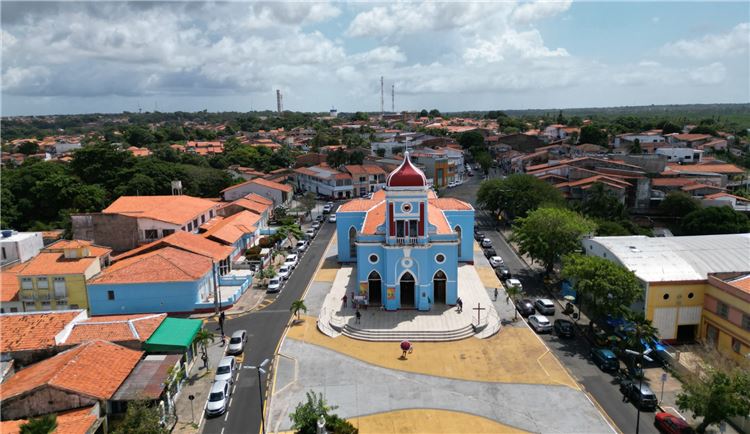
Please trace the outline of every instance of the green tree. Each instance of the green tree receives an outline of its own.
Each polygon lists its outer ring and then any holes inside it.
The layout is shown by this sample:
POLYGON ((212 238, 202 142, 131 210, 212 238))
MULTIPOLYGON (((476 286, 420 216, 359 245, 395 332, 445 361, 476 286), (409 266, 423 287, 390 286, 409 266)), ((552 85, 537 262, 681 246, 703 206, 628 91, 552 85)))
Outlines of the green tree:
POLYGON ((731 234, 734 233, 743 233, 750 232, 750 219, 744 214, 735 210, 728 206, 723 206, 719 207, 707 207, 692 212, 683 218, 681 229, 683 235, 731 234))
POLYGON ((432 117, 442 117, 442 116, 439 110, 435 109, 433 109, 429 111, 429 116, 432 117))
POLYGON ((152 144, 156 141, 154 135, 147 129, 143 127, 139 126, 131 126, 125 131, 124 135, 125 141, 129 144, 133 146, 142 147, 147 145, 152 144))
POLYGON ((598 145, 603 146, 607 146, 608 137, 607 132, 602 130, 600 126, 590 125, 582 126, 579 141, 582 143, 589 143, 598 145))
POLYGON ((56 418, 57 414, 48 414, 36 418, 32 418, 27 422, 21 425, 19 430, 21 434, 48 434, 54 432, 58 425, 56 418))
POLYGON ((470 149, 475 147, 480 148, 484 148, 484 136, 478 131, 474 130, 463 133, 459 136, 458 141, 463 149, 470 149))
MULTIPOLYGON (((682 133, 682 127, 679 126, 671 122, 665 121, 667 122, 665 122, 661 124, 662 134, 682 133)), ((659 127, 659 124, 657 124, 657 127, 659 127)))
POLYGON ((357 121, 367 121, 369 120, 369 116, 367 113, 358 111, 358 112, 355 113, 352 119, 352 120, 357 121))
POLYGON ((681 218, 686 216, 692 212, 701 209, 701 203, 689 194, 679 191, 672 191, 674 192, 669 192, 659 206, 659 209, 664 215, 677 218, 681 218))
POLYGON ((572 283, 582 303, 588 305, 591 318, 599 318, 606 314, 619 316, 629 311, 631 305, 643 296, 643 289, 634 273, 611 261, 600 257, 574 254, 570 254, 563 258, 562 276, 572 283))
POLYGON ((88 146, 75 150, 69 166, 73 173, 86 183, 93 184, 99 184, 104 186, 111 190, 121 182, 119 174, 125 169, 132 167, 135 162, 135 158, 128 152, 119 150, 117 147, 109 144, 97 144, 99 145, 88 146))
POLYGON ((582 238, 588 234, 592 234, 596 228, 595 223, 573 211, 561 208, 540 208, 529 213, 527 217, 518 219, 514 228, 512 240, 518 243, 519 249, 522 254, 527 254, 533 259, 543 264, 547 274, 551 273, 556 262, 565 255, 579 249, 582 238))
POLYGON ((349 155, 345 150, 341 149, 337 149, 328 153, 326 161, 329 166, 335 168, 348 163, 349 159, 349 155))
POLYGON ((597 236, 623 236, 632 235, 631 231, 630 231, 618 222, 600 219, 594 219, 597 226, 596 233, 597 236))
MULTIPOLYGON (((505 284, 505 290, 507 295, 506 302, 510 302, 510 303, 514 304, 518 296, 522 294, 522 287, 518 285, 513 285, 505 284)), ((516 308, 515 310, 514 320, 517 320, 518 316, 518 312, 516 308)))
POLYGON ((689 377, 683 384, 682 390, 677 396, 677 404, 680 410, 691 410, 695 416, 704 418, 695 430, 699 433, 704 433, 707 427, 732 417, 739 416, 747 416, 750 412, 750 372, 745 365, 727 370, 712 368, 708 369, 706 375, 689 377))
POLYGON ((207 356, 207 346, 209 342, 213 343, 215 340, 214 334, 205 329, 200 329, 196 335, 193 341, 200 347, 203 354, 207 356))
POLYGON ((590 217, 614 221, 618 221, 627 218, 627 214, 624 204, 611 191, 607 189, 603 183, 598 182, 593 184, 591 188, 586 191, 586 196, 581 205, 581 210, 585 215, 590 217))
POLYGON ((166 434, 170 432, 161 425, 161 419, 158 407, 151 405, 146 401, 130 401, 127 406, 127 410, 124 417, 115 427, 112 432, 114 434, 166 434))
POLYGON ((386 149, 384 148, 379 148, 375 150, 376 154, 376 155, 382 158, 385 157, 386 149))
POLYGON ((632 154, 639 155, 643 153, 642 147, 641 146, 640 139, 636 138, 630 146, 629 149, 630 154, 632 154))
POLYGON ((517 217, 525 217, 529 211, 533 210, 544 204, 558 205, 564 203, 563 197, 559 190, 534 176, 525 174, 513 174, 504 179, 495 179, 482 182, 477 194, 477 203, 481 208, 497 214, 504 212, 511 220, 517 217))
POLYGON ((427 117, 429 116, 429 112, 425 109, 422 109, 419 114, 419 117, 427 117))
POLYGON ((314 192, 308 191, 301 197, 299 201, 305 211, 305 215, 309 215, 311 211, 316 205, 316 196, 314 192))
POLYGON ((300 318, 300 311, 307 312, 307 308, 302 299, 294 301, 291 305, 290 310, 297 319, 298 321, 300 318))
POLYGON ((348 162, 349 164, 358 165, 362 165, 364 161, 365 155, 365 153, 361 150, 358 149, 353 151, 348 154, 348 162))
POLYGON ((290 418, 293 424, 292 429, 298 434, 317 434, 317 424, 319 417, 323 417, 326 423, 325 427, 328 432, 332 434, 358 434, 358 429, 345 420, 330 412, 339 407, 328 405, 322 394, 317 394, 311 391, 306 393, 307 401, 297 405, 294 412, 290 414, 290 418))
POLYGON ((485 152, 481 152, 475 156, 475 160, 480 166, 483 172, 487 175, 492 165, 493 161, 489 153, 485 152))
POLYGON ((23 154, 27 155, 31 155, 39 153, 40 148, 36 141, 25 141, 18 145, 16 151, 23 154))

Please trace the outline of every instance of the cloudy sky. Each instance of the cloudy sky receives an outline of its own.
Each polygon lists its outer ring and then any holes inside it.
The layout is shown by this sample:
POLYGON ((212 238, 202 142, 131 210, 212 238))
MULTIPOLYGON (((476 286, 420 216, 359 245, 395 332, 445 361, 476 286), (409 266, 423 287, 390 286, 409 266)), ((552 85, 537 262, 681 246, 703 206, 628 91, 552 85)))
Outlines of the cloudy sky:
POLYGON ((334 106, 341 111, 380 110, 380 75, 385 79, 387 111, 391 107, 390 86, 396 85, 396 110, 437 108, 441 111, 729 102, 750 102, 750 5, 746 2, 681 2, 539 1, 429 2, 409 1, 394 3, 354 2, 131 2, 2 2, 2 115, 138 111, 170 111, 275 109, 275 88, 283 92, 285 110, 324 111, 334 106))

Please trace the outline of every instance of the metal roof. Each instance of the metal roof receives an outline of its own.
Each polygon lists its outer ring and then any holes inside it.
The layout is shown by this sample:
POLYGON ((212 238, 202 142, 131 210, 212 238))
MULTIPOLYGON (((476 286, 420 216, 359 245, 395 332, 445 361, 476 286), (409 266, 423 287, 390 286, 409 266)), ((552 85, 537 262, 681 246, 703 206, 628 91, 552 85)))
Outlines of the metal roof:
POLYGON ((140 361, 116 392, 111 399, 116 401, 133 400, 150 399, 154 400, 160 397, 165 387, 165 382, 170 374, 170 369, 174 367, 179 361, 182 356, 178 354, 170 355, 150 355, 140 361))
POLYGON ((635 273, 637 277, 647 282, 691 281, 706 280, 708 273, 739 271, 750 270, 750 233, 732 234, 668 237, 622 236, 624 237, 595 237, 584 242, 596 244, 606 249, 616 261, 635 273))

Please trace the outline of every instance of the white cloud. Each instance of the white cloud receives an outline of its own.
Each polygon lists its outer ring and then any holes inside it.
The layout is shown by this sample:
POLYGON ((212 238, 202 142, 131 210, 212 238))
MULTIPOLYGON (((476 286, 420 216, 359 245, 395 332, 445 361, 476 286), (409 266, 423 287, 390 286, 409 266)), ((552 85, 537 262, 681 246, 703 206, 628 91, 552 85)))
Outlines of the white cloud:
POLYGON ((555 16, 568 10, 572 4, 572 0, 555 1, 545 0, 536 0, 538 1, 523 3, 514 9, 511 17, 514 22, 521 23, 528 23, 534 21, 555 16))
POLYGON ((719 34, 709 34, 697 39, 684 39, 669 43, 662 47, 661 51, 664 55, 700 59, 720 58, 740 55, 748 52, 750 45, 750 23, 746 22, 737 25, 728 32, 719 34))
POLYGON ((696 68, 689 72, 689 76, 693 83, 701 85, 713 85, 722 83, 726 77, 726 67, 721 63, 715 62, 708 65, 696 68))
POLYGON ((700 86, 721 84, 726 78, 726 68, 722 63, 716 62, 706 65, 695 67, 676 67, 665 65, 659 62, 648 60, 640 61, 635 67, 627 67, 620 70, 609 68, 611 72, 606 74, 615 84, 628 87, 654 85, 670 87, 692 85, 700 86))
POLYGON ((366 63, 403 63, 408 59, 399 46, 380 46, 366 52, 357 54, 351 57, 356 61, 366 63))
POLYGON ((477 39, 474 46, 468 48, 464 54, 464 59, 470 62, 496 62, 504 60, 508 57, 526 59, 530 59, 544 57, 565 57, 569 55, 567 51, 563 48, 559 48, 552 50, 546 47, 538 30, 534 29, 527 31, 522 31, 508 30, 502 34, 490 40, 477 39))

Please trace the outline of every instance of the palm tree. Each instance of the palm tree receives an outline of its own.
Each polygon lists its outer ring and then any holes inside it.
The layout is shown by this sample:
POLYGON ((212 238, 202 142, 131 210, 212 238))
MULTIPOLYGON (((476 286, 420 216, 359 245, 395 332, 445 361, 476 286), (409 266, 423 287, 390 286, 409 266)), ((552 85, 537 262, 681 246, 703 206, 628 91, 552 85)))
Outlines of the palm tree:
POLYGON ((53 432, 57 427, 56 414, 48 414, 37 418, 32 418, 26 423, 20 426, 20 434, 48 434, 53 432))
MULTIPOLYGON (((522 288, 517 285, 507 285, 505 289, 507 295, 506 302, 511 302, 515 304, 516 297, 518 297, 522 292, 522 288)), ((514 320, 517 320, 518 313, 517 309, 514 309, 515 313, 514 320)))
POLYGON ((300 317, 300 310, 305 312, 306 313, 307 312, 307 308, 302 299, 294 301, 291 305, 290 310, 297 318, 298 321, 300 317))
POLYGON ((627 339, 626 344, 628 349, 638 352, 646 351, 648 347, 653 347, 655 343, 659 341, 658 334, 658 329, 653 326, 651 320, 646 319, 642 312, 629 312, 625 317, 633 324, 627 334, 627 339))
POLYGON ((215 340, 214 334, 205 329, 200 329, 196 335, 194 341, 200 346, 202 351, 204 355, 207 355, 207 345, 210 341, 212 344, 215 340))

